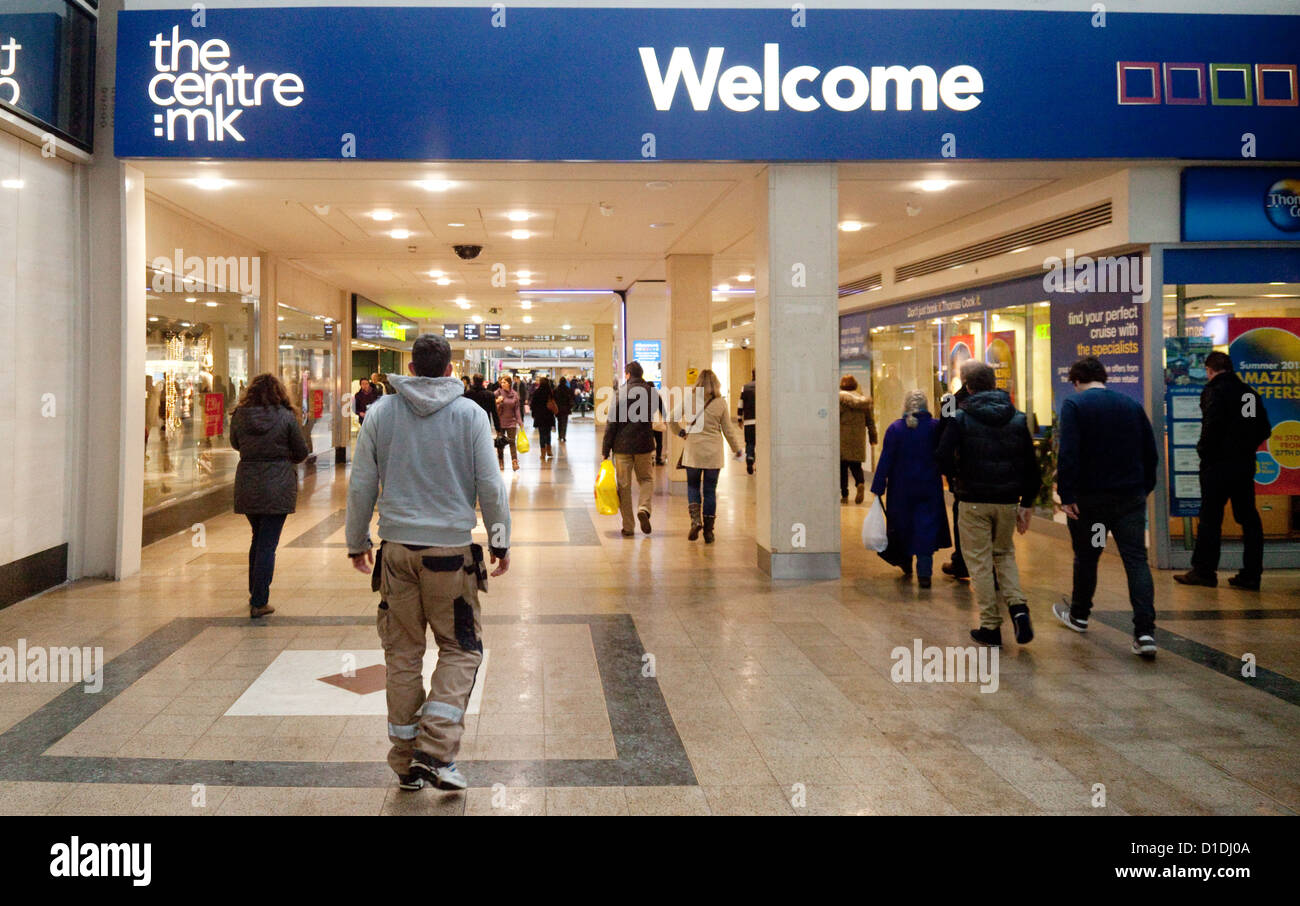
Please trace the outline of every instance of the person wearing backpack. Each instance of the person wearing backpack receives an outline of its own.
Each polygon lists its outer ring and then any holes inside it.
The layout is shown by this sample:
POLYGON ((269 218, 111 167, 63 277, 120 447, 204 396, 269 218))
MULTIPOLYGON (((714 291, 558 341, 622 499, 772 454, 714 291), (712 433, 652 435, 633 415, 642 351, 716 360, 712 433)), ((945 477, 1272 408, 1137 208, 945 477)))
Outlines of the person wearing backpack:
POLYGON ((1221 528, 1225 506, 1230 502, 1234 518, 1243 530, 1243 564, 1240 572, 1227 580, 1230 587, 1259 591, 1263 566, 1263 531, 1255 500, 1256 451, 1271 435, 1272 427, 1259 394, 1234 373, 1232 361, 1227 354, 1215 351, 1206 356, 1205 367, 1209 379, 1201 394, 1202 426, 1197 449, 1200 459, 1201 500, 1199 526, 1190 571, 1173 577, 1183 585, 1216 587, 1221 548, 1221 528))

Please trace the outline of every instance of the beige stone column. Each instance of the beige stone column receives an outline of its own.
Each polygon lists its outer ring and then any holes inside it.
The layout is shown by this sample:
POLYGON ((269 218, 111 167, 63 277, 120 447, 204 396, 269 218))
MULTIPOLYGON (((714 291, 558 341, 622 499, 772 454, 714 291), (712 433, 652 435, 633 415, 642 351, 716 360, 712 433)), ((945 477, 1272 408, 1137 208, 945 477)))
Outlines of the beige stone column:
MULTIPOLYGON (((711 319, 710 314, 712 295, 712 257, 708 255, 670 255, 667 259, 669 318, 663 381, 665 401, 683 399, 682 395, 694 382, 692 376, 712 367, 711 319)), ((672 468, 681 452, 683 441, 670 430, 666 434, 664 455, 669 465, 670 488, 672 493, 686 495, 685 472, 672 468)))

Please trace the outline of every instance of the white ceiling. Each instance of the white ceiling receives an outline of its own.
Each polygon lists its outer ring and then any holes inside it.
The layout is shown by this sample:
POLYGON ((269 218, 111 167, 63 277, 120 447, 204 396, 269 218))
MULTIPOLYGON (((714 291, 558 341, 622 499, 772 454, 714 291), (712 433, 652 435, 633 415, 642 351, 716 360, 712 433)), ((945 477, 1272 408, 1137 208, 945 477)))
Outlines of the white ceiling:
MULTIPOLYGON (((135 164, 146 174, 147 191, 347 290, 358 292, 414 320, 454 323, 479 313, 489 322, 509 323, 515 332, 552 333, 571 323, 570 333, 590 333, 592 323, 611 320, 616 296, 537 296, 530 312, 521 308, 518 289, 625 289, 638 280, 665 280, 667 254, 713 255, 715 282, 727 282, 755 267, 753 181, 764 169, 760 164, 604 163, 463 163, 439 164, 144 161, 135 164), (473 262, 460 261, 450 248, 456 244, 481 244, 483 251, 473 262), (209 192, 192 184, 198 175, 229 180, 227 187, 209 192), (492 265, 499 262, 507 269, 508 286, 492 286, 492 265), (452 182, 445 191, 429 191, 418 183, 433 178, 452 182), (370 213, 382 207, 394 213, 391 222, 377 222, 370 213), (439 287, 428 271, 440 269, 451 282, 439 287), (527 222, 511 222, 511 211, 528 211, 527 222), (530 271, 531 287, 518 284, 520 270, 530 271), (391 238, 394 227, 411 231, 408 239, 391 238), (510 238, 517 227, 531 232, 528 239, 510 238), (469 311, 455 305, 458 297, 472 302, 469 311)), ((880 252, 996 206, 1017 205, 1122 168, 1119 163, 846 163, 840 166, 840 217, 875 224, 857 233, 840 233, 839 260, 843 271, 880 252), (954 180, 944 192, 922 192, 917 182, 935 178, 954 180), (908 215, 909 202, 920 212, 908 215)), ((715 301, 717 318, 752 303, 715 301)))

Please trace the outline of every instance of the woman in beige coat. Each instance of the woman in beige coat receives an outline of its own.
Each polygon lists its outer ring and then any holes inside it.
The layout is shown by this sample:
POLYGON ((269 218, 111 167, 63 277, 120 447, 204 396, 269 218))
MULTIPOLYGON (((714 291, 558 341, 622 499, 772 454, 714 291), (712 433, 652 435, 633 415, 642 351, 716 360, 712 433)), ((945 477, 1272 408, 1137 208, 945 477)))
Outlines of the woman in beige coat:
POLYGON ((691 527, 688 540, 696 540, 703 530, 705 544, 713 543, 716 514, 716 490, 720 471, 726 460, 723 437, 735 452, 744 449, 743 437, 730 416, 730 407, 722 394, 719 380, 713 370, 704 370, 698 377, 695 387, 693 411, 689 420, 683 416, 673 423, 679 435, 686 440, 680 463, 687 471, 687 488, 691 527))
POLYGON ((848 475, 851 471, 857 484, 855 503, 862 504, 866 489, 862 464, 866 457, 866 443, 868 439, 873 446, 878 443, 877 430, 873 416, 871 399, 860 392, 857 380, 851 375, 843 375, 840 384, 840 479, 842 503, 848 503, 848 475))

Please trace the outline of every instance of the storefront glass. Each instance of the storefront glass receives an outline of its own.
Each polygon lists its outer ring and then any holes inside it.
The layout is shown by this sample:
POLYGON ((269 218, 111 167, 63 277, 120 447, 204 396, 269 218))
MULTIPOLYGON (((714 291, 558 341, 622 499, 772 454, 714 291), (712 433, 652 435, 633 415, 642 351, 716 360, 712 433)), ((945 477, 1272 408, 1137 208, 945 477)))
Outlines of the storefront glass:
POLYGON ((252 297, 212 290, 194 281, 176 286, 170 274, 149 271, 146 298, 146 373, 144 377, 145 437, 144 505, 146 512, 186 496, 232 482, 239 455, 228 444, 229 413, 250 378, 255 356, 257 301, 252 297))
MULTIPOLYGON (((1197 529, 1196 509, 1199 497, 1198 464, 1194 444, 1199 435, 1199 390, 1205 384, 1204 357, 1211 351, 1225 352, 1232 358, 1235 371, 1260 394, 1273 426, 1273 435, 1257 455, 1256 502, 1267 542, 1300 540, 1300 283, 1266 283, 1165 285, 1163 301, 1164 367, 1168 395, 1165 459, 1171 466, 1169 535, 1173 546, 1191 548, 1197 529)), ((1223 537, 1240 541, 1242 531, 1228 507, 1224 517, 1223 537)))
POLYGON ((337 326, 332 319, 306 313, 281 304, 277 308, 277 323, 279 375, 295 405, 310 451, 315 455, 329 450, 333 446, 334 390, 334 339, 337 326))

